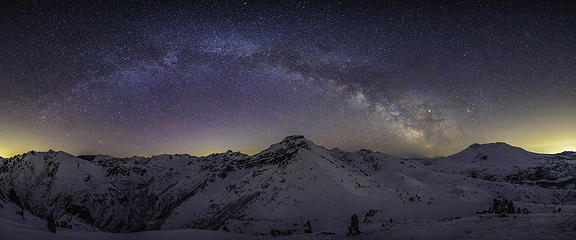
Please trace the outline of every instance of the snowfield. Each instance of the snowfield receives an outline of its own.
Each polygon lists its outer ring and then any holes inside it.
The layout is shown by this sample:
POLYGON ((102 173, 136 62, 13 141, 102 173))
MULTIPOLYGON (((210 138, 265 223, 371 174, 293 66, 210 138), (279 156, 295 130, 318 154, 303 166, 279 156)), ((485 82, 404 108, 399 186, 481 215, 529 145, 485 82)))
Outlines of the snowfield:
POLYGON ((432 159, 405 159, 367 150, 349 152, 321 147, 301 136, 291 136, 252 157, 233 151, 202 157, 183 155, 162 155, 151 157, 116 158, 104 155, 75 156, 62 152, 31 152, 8 159, 0 159, 0 239, 157 239, 164 236, 173 239, 241 239, 264 238, 299 239, 347 239, 352 216, 357 216, 360 232, 355 239, 576 239, 576 154, 571 152, 556 154, 535 154, 503 143, 475 144, 455 155, 432 159), (509 201, 511 206, 498 203, 493 199, 509 201))

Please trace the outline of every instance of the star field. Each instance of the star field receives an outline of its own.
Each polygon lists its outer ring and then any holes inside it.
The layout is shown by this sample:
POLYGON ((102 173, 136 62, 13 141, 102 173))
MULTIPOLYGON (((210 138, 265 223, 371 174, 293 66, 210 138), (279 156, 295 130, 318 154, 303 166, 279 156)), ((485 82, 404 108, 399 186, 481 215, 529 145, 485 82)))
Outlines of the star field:
POLYGON ((0 14, 0 156, 9 156, 30 150, 57 149, 77 154, 100 153, 122 156, 182 153, 200 155, 231 150, 254 153, 288 135, 301 134, 323 146, 354 150, 366 148, 406 157, 433 156, 451 154, 475 142, 503 141, 537 152, 556 152, 576 149, 576 18, 574 6, 564 2, 530 4, 461 2, 455 4, 335 1, 323 4, 306 1, 283 3, 248 1, 211 1, 194 3, 93 3, 81 4, 21 3, 1 8, 0 14))

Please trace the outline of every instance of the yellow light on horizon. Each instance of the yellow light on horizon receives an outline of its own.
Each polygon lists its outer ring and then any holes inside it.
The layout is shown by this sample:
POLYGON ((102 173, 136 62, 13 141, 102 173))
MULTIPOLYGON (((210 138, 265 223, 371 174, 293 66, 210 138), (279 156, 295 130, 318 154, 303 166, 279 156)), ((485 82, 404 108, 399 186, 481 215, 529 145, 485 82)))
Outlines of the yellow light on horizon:
POLYGON ((526 147, 526 150, 538 153, 549 153, 547 154, 560 153, 566 151, 576 151, 576 141, 560 141, 558 142, 551 142, 543 144, 538 144, 526 147))
POLYGON ((571 135, 574 133, 558 133, 556 134, 552 134, 540 136, 535 136, 525 137, 518 140, 511 141, 510 144, 516 146, 520 147, 528 151, 539 153, 549 154, 560 153, 566 151, 576 151, 576 135, 571 135))
POLYGON ((13 151, 12 151, 6 148, 2 147, 0 147, 0 157, 5 158, 9 158, 14 156, 18 154, 20 154, 13 151))
POLYGON ((514 125, 506 125, 505 127, 496 129, 486 138, 492 141, 506 142, 511 145, 519 147, 531 152, 549 154, 560 153, 564 151, 576 151, 576 127, 573 115, 552 117, 547 115, 532 119, 526 119, 514 125))

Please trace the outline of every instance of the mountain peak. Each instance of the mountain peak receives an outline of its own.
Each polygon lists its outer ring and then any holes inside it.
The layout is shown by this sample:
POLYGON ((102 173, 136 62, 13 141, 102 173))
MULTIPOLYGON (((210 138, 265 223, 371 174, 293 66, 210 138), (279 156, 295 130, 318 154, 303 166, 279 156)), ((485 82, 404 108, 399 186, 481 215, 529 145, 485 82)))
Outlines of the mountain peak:
POLYGON ((292 135, 285 137, 281 142, 298 141, 310 141, 307 139, 302 135, 292 135))
POLYGON ((313 142, 305 138, 304 136, 300 135, 292 135, 284 138, 279 144, 283 145, 288 148, 304 146, 305 145, 309 146, 314 144, 313 142))
POLYGON ((469 146, 468 148, 472 149, 487 148, 497 148, 506 147, 510 147, 514 148, 514 147, 504 142, 496 142, 492 143, 485 143, 483 144, 475 143, 469 146))
POLYGON ((482 144, 474 143, 464 150, 461 152, 482 152, 491 151, 489 152, 496 151, 503 151, 518 152, 529 153, 529 152, 522 148, 510 145, 504 142, 495 142, 493 143, 486 143, 482 144))
POLYGON ((311 141, 300 135, 294 135, 285 137, 281 142, 272 145, 268 148, 255 155, 252 159, 240 165, 251 167, 259 165, 261 166, 277 164, 285 166, 292 159, 294 155, 303 150, 305 151, 313 149, 318 147, 311 141))
POLYGON ((291 136, 287 136, 283 139, 285 140, 290 139, 304 139, 306 138, 302 135, 289 135, 291 136))
POLYGON ((467 148, 462 151, 450 156, 451 157, 480 160, 485 160, 489 159, 493 160, 494 158, 501 159, 504 161, 509 161, 521 159, 526 160, 532 159, 536 154, 525 150, 519 147, 512 146, 506 143, 502 142, 497 142, 493 143, 489 143, 481 144, 476 143, 471 145, 467 148))
POLYGON ((314 146, 316 146, 313 142, 305 138, 304 136, 300 135, 293 135, 285 137, 281 142, 272 145, 267 149, 261 152, 261 153, 270 152, 275 152, 279 151, 284 152, 293 152, 301 150, 308 150, 312 148, 314 146))

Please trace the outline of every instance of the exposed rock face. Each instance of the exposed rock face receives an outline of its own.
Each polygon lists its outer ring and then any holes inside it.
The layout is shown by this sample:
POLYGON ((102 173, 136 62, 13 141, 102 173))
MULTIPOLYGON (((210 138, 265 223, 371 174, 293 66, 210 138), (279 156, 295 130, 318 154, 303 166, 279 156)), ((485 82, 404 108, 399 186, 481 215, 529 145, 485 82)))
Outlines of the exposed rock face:
POLYGON ((347 235, 356 235, 360 234, 359 226, 359 222, 358 217, 357 215, 353 215, 351 218, 350 226, 348 227, 348 231, 347 235))
POLYGON ((310 221, 307 220, 304 226, 304 232, 307 233, 312 233, 312 227, 310 221))
POLYGON ((284 167, 289 164, 292 159, 293 161, 293 156, 300 151, 309 150, 313 147, 317 147, 310 141, 301 136, 295 135, 297 136, 288 136, 281 142, 273 145, 269 148, 261 152, 250 158, 246 158, 245 161, 240 162, 239 167, 244 168, 262 167, 269 165, 277 165, 280 167, 284 167))
POLYGON ((46 219, 47 221, 47 227, 50 232, 55 233, 56 233, 56 224, 52 215, 50 215, 52 214, 48 215, 46 219))
POLYGON ((493 199, 493 204, 492 208, 489 209, 488 213, 499 214, 515 214, 515 208, 513 202, 509 200, 505 199, 493 199))

